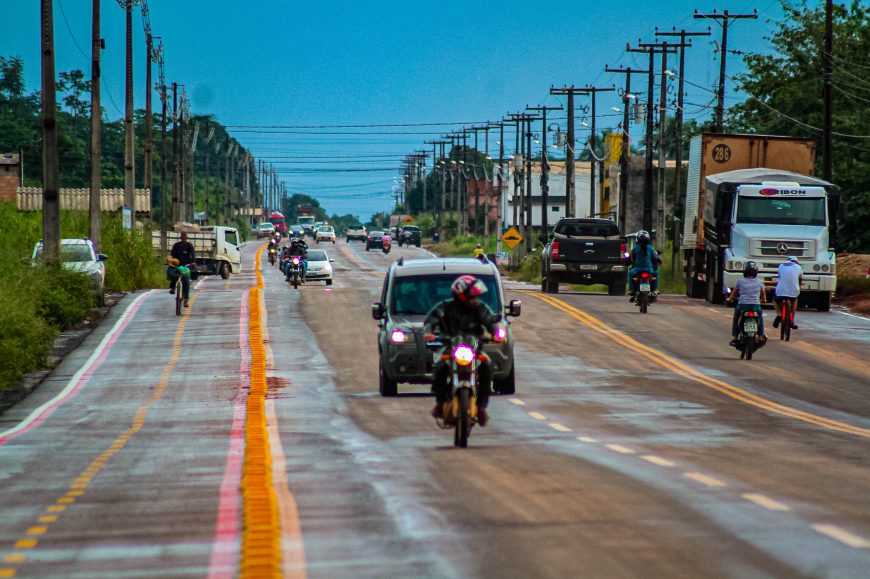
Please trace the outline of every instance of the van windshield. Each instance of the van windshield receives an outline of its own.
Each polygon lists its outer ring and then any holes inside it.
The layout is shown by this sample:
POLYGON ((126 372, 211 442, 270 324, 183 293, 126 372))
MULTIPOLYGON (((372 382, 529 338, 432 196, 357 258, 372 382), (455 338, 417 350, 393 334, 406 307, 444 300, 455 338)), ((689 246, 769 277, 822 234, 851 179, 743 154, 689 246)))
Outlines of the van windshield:
POLYGON ((815 198, 787 198, 745 197, 740 196, 738 200, 736 223, 761 224, 801 225, 810 226, 826 226, 825 199, 821 197, 815 198))
MULTIPOLYGON (((450 287, 459 274, 425 275, 401 277, 394 278, 391 305, 391 314, 420 315, 426 315, 436 306, 442 302, 452 298, 450 287)), ((486 286, 488 291, 478 298, 488 306, 493 313, 501 313, 501 306, 496 281, 492 275, 476 275, 486 286)))

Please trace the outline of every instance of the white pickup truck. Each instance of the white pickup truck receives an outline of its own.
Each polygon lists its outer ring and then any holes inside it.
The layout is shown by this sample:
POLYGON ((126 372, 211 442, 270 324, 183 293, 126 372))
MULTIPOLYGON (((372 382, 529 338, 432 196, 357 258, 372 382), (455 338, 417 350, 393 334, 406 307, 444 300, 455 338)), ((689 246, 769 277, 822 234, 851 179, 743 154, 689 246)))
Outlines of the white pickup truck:
MULTIPOLYGON (((219 274, 224 279, 228 279, 231 273, 239 273, 241 269, 241 252, 238 232, 236 228, 220 226, 199 226, 194 230, 186 230, 188 237, 188 241, 194 245, 196 257, 196 271, 193 275, 219 274)), ((180 238, 180 231, 168 231, 166 242, 167 252, 180 238)), ((152 232, 152 246, 159 251, 161 238, 161 231, 152 232)))

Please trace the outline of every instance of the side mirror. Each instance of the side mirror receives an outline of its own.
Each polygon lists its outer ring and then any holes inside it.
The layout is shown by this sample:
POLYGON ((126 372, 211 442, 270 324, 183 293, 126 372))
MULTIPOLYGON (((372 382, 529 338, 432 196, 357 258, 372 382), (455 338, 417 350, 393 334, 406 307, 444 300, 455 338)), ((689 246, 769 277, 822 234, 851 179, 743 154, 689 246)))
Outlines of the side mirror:
POLYGON ((106 254, 98 253, 97 256, 98 261, 104 261, 108 259, 108 257, 106 254))
POLYGON ((330 263, 334 263, 335 261, 335 259, 334 258, 330 258, 329 261, 330 263))
POLYGON ((371 307, 372 318, 375 320, 380 320, 384 318, 384 310, 383 305, 379 302, 374 302, 371 307))
POLYGON ((511 300, 506 310, 506 314, 511 317, 519 317, 521 314, 521 310, 522 302, 519 300, 511 300))

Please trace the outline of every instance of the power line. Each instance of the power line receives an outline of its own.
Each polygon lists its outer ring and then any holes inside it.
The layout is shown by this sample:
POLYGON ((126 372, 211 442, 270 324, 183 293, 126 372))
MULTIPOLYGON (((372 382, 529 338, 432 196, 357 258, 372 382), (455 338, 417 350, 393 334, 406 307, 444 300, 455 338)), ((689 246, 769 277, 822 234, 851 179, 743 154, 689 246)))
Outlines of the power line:
POLYGON ((327 124, 321 125, 223 125, 228 128, 252 128, 275 129, 316 129, 347 128, 385 128, 408 127, 443 126, 474 124, 480 121, 463 121, 461 122, 442 122, 420 123, 369 124, 357 124, 345 125, 337 124, 331 125, 327 124))

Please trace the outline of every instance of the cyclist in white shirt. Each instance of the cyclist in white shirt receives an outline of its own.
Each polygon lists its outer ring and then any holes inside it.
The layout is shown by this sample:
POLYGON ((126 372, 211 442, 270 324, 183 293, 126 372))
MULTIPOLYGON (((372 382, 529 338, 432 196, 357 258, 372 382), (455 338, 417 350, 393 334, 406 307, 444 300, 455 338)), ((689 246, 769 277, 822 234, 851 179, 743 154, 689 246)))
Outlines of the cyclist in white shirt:
MULTIPOLYGON (((791 301, 792 312, 796 311, 797 301, 800 291, 802 280, 802 268, 799 263, 798 258, 794 256, 789 256, 786 262, 778 266, 778 279, 775 291, 774 301, 777 303, 777 315, 773 323, 773 327, 777 328, 782 321, 779 314, 781 306, 783 300, 787 299, 791 301)), ((793 316, 792 318, 792 329, 798 329, 797 325, 793 323, 793 316)))

